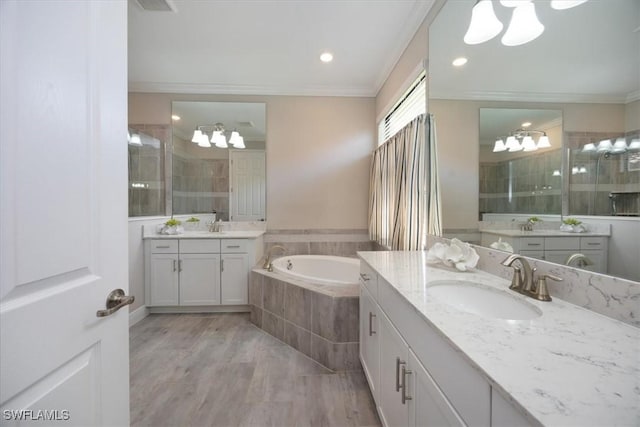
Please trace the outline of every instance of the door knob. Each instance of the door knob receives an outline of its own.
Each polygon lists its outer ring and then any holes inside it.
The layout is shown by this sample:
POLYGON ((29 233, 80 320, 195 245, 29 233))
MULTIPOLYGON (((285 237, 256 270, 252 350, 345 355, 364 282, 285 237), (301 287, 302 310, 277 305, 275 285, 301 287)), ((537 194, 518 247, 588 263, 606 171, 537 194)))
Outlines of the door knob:
POLYGON ((116 289, 109 294, 106 301, 106 309, 97 311, 96 314, 97 317, 105 317, 110 315, 117 311, 121 308, 134 302, 136 296, 126 296, 122 289, 116 289))

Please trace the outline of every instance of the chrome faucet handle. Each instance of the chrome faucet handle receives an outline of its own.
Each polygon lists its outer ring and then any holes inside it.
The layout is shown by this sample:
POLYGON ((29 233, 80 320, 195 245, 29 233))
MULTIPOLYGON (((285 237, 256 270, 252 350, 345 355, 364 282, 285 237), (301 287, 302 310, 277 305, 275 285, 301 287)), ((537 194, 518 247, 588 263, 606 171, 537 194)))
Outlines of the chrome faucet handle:
POLYGON ((552 299, 548 291, 546 280, 547 278, 556 281, 563 281, 563 279, 557 276, 549 274, 545 274, 538 278, 538 280, 535 292, 533 295, 533 297, 541 301, 551 301, 552 299))

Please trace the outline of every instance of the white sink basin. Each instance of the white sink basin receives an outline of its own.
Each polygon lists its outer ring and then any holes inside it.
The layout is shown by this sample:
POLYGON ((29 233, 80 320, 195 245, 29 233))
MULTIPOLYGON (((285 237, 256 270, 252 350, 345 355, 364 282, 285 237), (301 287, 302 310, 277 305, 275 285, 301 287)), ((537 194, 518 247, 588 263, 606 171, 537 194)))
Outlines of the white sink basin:
POLYGON ((443 280, 431 282, 426 289, 428 295, 460 310, 486 317, 511 320, 528 320, 536 318, 542 315, 542 311, 532 304, 517 298, 504 291, 499 290, 474 282, 459 280, 443 280))

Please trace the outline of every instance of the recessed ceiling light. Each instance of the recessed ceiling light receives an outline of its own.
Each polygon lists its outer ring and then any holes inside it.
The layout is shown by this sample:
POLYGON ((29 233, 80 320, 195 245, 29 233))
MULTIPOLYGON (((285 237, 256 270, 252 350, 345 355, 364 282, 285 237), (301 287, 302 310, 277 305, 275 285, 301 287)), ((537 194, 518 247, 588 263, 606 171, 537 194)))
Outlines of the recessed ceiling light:
POLYGON ((533 124, 530 122, 525 122, 520 125, 524 128, 531 126, 533 124))
POLYGON ((171 116, 172 120, 177 121, 181 119, 181 117, 177 115, 173 115, 171 116))
POLYGON ((332 61, 333 59, 333 54, 329 52, 323 52, 320 56, 320 60, 323 62, 327 63, 332 61))
POLYGON ((454 59, 452 63, 453 66, 459 67, 465 65, 468 61, 469 60, 465 57, 459 57, 455 59, 454 59))

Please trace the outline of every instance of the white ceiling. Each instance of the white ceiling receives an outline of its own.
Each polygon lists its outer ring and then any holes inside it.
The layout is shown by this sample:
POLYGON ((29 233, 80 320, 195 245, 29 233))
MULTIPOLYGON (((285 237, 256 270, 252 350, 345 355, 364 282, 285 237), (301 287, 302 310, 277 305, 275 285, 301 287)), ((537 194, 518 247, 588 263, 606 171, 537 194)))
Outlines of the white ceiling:
POLYGON ((178 12, 146 12, 134 0, 129 0, 129 90, 161 92, 306 95, 375 96, 433 4, 435 0, 256 0, 252 1, 174 0, 178 12), (329 64, 320 63, 319 54, 326 49, 334 53, 334 61, 329 64))
MULTIPOLYGON (((466 45, 462 40, 470 21, 474 0, 449 0, 441 10, 430 28, 429 66, 430 80, 430 98, 461 99, 565 102, 610 102, 623 103, 640 99, 640 0, 590 0, 576 8, 560 11, 551 9, 549 0, 534 0, 537 14, 546 29, 539 38, 522 46, 506 47, 500 44, 502 33, 490 41, 477 45, 466 45), (456 68, 450 64, 457 56, 465 56, 470 60, 464 67, 456 68)), ((497 16, 503 23, 506 31, 512 9, 502 6, 497 0, 492 2, 497 16)))

